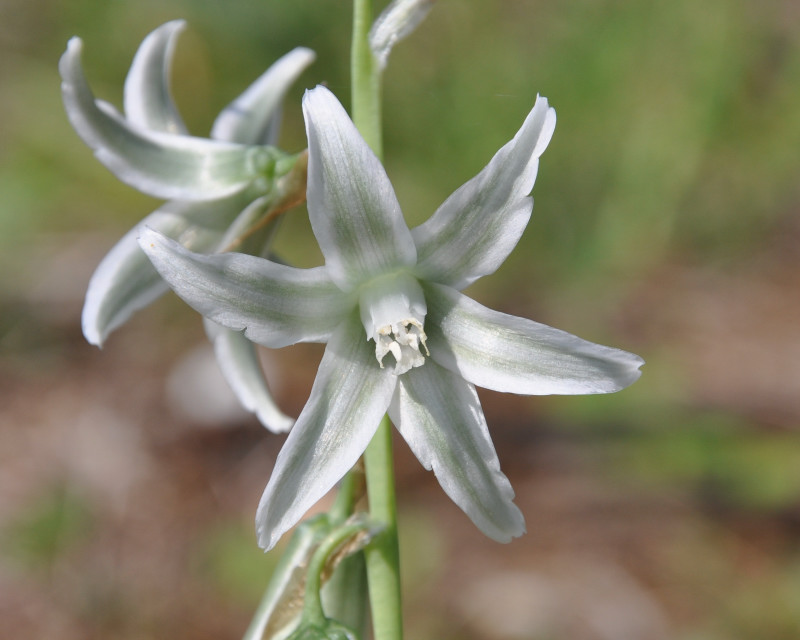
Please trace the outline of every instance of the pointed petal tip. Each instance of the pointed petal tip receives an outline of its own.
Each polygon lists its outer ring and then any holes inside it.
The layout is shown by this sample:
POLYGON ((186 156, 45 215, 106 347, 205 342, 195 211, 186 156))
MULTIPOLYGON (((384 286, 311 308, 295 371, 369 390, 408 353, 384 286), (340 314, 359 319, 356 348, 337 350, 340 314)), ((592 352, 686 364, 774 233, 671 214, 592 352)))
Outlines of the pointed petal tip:
POLYGON ((163 29, 167 28, 171 30, 180 30, 185 29, 187 25, 187 20, 180 18, 166 22, 162 26, 156 29, 163 29))
POLYGON ((138 244, 152 262, 159 249, 165 249, 169 252, 171 245, 178 245, 178 243, 168 238, 163 234, 148 226, 143 226, 137 239, 138 244))
POLYGON ((515 520, 512 525, 503 530, 499 530, 488 531, 482 529, 483 533, 493 540, 503 544, 509 544, 515 539, 521 537, 527 533, 524 517, 518 507, 512 504, 518 516, 515 520))
POLYGON ((307 60, 307 65, 315 61, 317 57, 316 51, 306 47, 300 46, 293 49, 283 57, 293 56, 298 58, 298 60, 307 60))
POLYGON ((262 415, 261 411, 255 414, 263 426, 273 433, 278 434, 288 433, 295 424, 295 420, 288 416, 284 416, 284 419, 279 420, 270 414, 269 416, 262 415))
POLYGON ((142 249, 147 252, 148 249, 153 248, 156 244, 161 242, 164 237, 159 233, 148 226, 143 226, 137 239, 138 242, 142 249))
POLYGON ((150 32, 144 39, 141 46, 150 40, 156 39, 160 36, 166 34, 168 38, 176 36, 187 28, 187 21, 184 19, 174 19, 164 23, 150 32))
POLYGON ((148 34, 141 43, 134 57, 124 84, 123 104, 126 117, 130 122, 144 128, 176 134, 188 135, 188 130, 180 116, 172 98, 169 87, 169 78, 171 63, 178 37, 187 24, 184 20, 174 20, 163 24, 148 34))
POLYGON ((335 100, 338 106, 338 100, 326 85, 319 84, 311 88, 307 88, 304 92, 302 101, 304 106, 311 101, 328 101, 335 100))
POLYGON ((85 318, 82 324, 82 332, 87 342, 91 345, 102 349, 106 335, 102 335, 97 325, 88 323, 85 318))
POLYGON ((60 57, 58 66, 60 75, 62 79, 62 90, 68 87, 71 83, 68 77, 71 75, 71 68, 75 63, 80 64, 80 58, 83 46, 83 42, 81 38, 77 36, 73 36, 67 42, 66 48, 64 52, 60 57))
POLYGON ((556 112, 554 108, 550 106, 547 98, 537 94, 537 98, 528 118, 531 121, 537 121, 536 125, 539 129, 538 139, 533 150, 533 156, 537 157, 541 156, 551 141, 557 121, 556 112))
POLYGON ((266 527, 266 524, 257 512, 256 521, 256 534, 259 547, 265 552, 267 552, 273 549, 282 535, 282 532, 271 530, 266 527))
POLYGON ((625 372, 620 375, 619 386, 613 391, 618 391, 626 388, 631 385, 639 379, 643 373, 641 369, 646 363, 644 359, 637 355, 629 352, 619 351, 622 356, 621 361, 625 368, 625 372))
POLYGON ((263 426, 272 433, 284 433, 293 426, 294 420, 280 410, 269 388, 255 345, 247 339, 242 332, 229 330, 204 317, 204 325, 207 336, 212 343, 218 367, 223 377, 243 407, 255 415, 263 426))
POLYGON ((82 325, 82 332, 87 342, 91 345, 102 349, 105 341, 106 335, 103 335, 95 325, 91 325, 84 322, 82 325))

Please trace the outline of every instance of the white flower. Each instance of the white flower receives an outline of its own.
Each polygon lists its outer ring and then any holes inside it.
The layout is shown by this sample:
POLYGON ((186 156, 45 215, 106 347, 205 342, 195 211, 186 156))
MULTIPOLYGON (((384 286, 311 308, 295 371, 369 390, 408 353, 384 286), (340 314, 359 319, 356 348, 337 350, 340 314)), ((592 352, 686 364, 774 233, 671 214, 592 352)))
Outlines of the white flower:
POLYGON ((323 267, 303 270, 242 254, 198 255, 148 229, 139 241, 159 271, 180 296, 208 318, 273 349, 305 340, 328 343, 310 397, 279 455, 256 516, 260 544, 268 549, 356 463, 386 411, 421 463, 434 471, 443 489, 486 535, 503 542, 524 533, 524 518, 512 501, 514 492, 500 469, 474 385, 518 394, 571 394, 615 392, 638 379, 643 361, 637 355, 587 342, 573 335, 524 319, 489 310, 458 291, 497 269, 517 243, 529 219, 538 159, 552 137, 556 113, 540 97, 516 136, 497 153, 485 169, 450 196, 428 221, 412 230, 407 227, 387 175, 334 96, 322 86, 307 92, 303 104, 309 145, 308 206, 312 227, 326 261, 323 267))
MULTIPOLYGON (((276 140, 282 101, 289 87, 316 56, 309 49, 297 48, 281 58, 218 115, 209 139, 190 137, 170 95, 168 77, 175 42, 185 22, 177 20, 162 25, 147 36, 139 48, 126 79, 124 91, 124 117, 106 102, 94 99, 80 65, 82 41, 72 37, 60 63, 63 99, 70 122, 96 155, 121 180, 150 195, 172 199, 144 219, 112 248, 101 262, 90 281, 82 316, 83 333, 89 342, 98 346, 136 311, 149 304, 169 289, 137 244, 142 225, 158 230, 196 252, 220 251, 263 216, 282 197, 294 174, 281 175, 296 162, 270 146, 276 140)), ((223 373, 247 409, 254 411, 265 425, 276 431, 286 431, 293 422, 276 408, 264 381, 253 346, 242 335, 205 323, 223 373)), ((266 243, 269 228, 252 240, 253 252, 258 253, 266 243)))

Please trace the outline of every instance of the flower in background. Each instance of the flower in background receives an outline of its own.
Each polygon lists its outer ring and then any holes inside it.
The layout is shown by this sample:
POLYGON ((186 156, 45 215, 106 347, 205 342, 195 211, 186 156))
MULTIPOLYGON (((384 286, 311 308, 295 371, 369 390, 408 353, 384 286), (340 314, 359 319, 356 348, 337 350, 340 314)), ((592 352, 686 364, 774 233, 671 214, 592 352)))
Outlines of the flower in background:
MULTIPOLYGON (((305 155, 289 156, 271 146, 277 139, 282 101, 289 87, 316 56, 309 49, 297 48, 281 58, 220 113, 213 125, 209 139, 190 136, 171 97, 168 78, 175 42, 185 22, 172 20, 147 35, 134 58, 124 86, 124 116, 106 102, 94 99, 80 64, 82 41, 72 37, 60 63, 63 99, 70 122, 99 160, 124 182, 152 196, 170 199, 125 235, 104 258, 91 278, 82 315, 83 332, 88 342, 100 346, 112 331, 169 289, 140 248, 137 239, 143 226, 156 229, 194 251, 213 252, 234 248, 254 254, 266 252, 275 224, 269 224, 280 212, 304 200, 305 155)), ((271 430, 286 431, 293 422, 277 409, 265 384, 254 346, 240 334, 206 322, 222 371, 241 401, 271 430)))
POLYGON ((451 195, 425 224, 409 230, 384 168, 357 131, 338 100, 327 89, 320 87, 306 93, 303 103, 309 147, 307 203, 312 227, 326 261, 322 268, 296 269, 254 256, 232 253, 212 255, 196 254, 151 229, 143 232, 140 243, 164 278, 175 291, 205 317, 272 349, 303 341, 328 343, 309 398, 279 455, 256 516, 260 544, 268 549, 353 466, 366 448, 386 411, 423 466, 434 472, 445 491, 486 535, 503 542, 524 533, 524 518, 512 501, 514 493, 499 464, 474 385, 517 394, 574 394, 615 392, 637 380, 643 360, 636 355, 590 342, 533 321, 489 310, 459 291, 499 267, 517 243, 530 217, 538 160, 555 130, 555 111, 540 97, 518 132, 478 175, 451 195))

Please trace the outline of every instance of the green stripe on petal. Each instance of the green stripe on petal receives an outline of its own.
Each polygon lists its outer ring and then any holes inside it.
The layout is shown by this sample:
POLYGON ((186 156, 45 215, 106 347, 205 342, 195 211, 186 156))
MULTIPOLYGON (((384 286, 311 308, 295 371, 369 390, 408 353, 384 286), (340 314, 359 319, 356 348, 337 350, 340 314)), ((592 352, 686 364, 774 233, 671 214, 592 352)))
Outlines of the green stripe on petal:
POLYGON ((502 473, 475 388, 456 375, 428 360, 425 365, 414 369, 399 377, 398 390, 388 412, 390 417, 422 465, 429 470, 433 470, 444 491, 470 518, 483 533, 500 542, 507 542, 525 532, 524 520, 520 511, 513 503, 514 492, 506 476, 502 473))
POLYGON ((226 198, 202 201, 170 201, 152 213, 122 238, 101 261, 90 280, 82 315, 82 326, 85 337, 92 344, 100 346, 112 331, 126 322, 133 313, 146 306, 167 291, 168 287, 139 246, 138 239, 142 228, 148 227, 158 231, 193 250, 203 252, 216 249, 226 229, 247 204, 249 199, 245 191, 226 198))
POLYGON ((426 222, 412 230, 419 258, 416 272, 420 277, 461 289, 483 276, 492 273, 504 262, 519 240, 530 218, 533 202, 528 195, 532 191, 538 168, 538 158, 546 147, 553 133, 556 118, 546 99, 540 97, 515 137, 497 152, 490 162, 479 174, 456 190, 426 222))
POLYGON ((195 200, 222 197, 243 189, 260 175, 264 175, 275 162, 276 151, 266 147, 251 147, 199 138, 147 131, 128 122, 109 104, 95 99, 86 81, 80 63, 82 43, 79 38, 71 38, 59 66, 62 77, 62 96, 70 122, 87 145, 93 149, 96 157, 122 181, 148 194, 161 198, 195 200))
POLYGON ((217 362, 224 377, 242 405, 249 411, 253 412, 266 428, 275 433, 287 432, 294 423, 293 419, 285 415, 278 407, 271 394, 264 376, 255 346, 240 332, 230 330, 204 318, 204 326, 207 334, 213 345, 217 362))
POLYGON ((343 288, 351 288, 376 275, 414 264, 416 257, 414 243, 401 211, 391 184, 381 163, 358 132, 342 106, 331 92, 322 86, 306 92, 303 103, 309 149, 307 202, 311 224, 333 279, 343 288))
POLYGON ((246 90, 222 111, 215 121, 211 133, 211 137, 218 140, 246 144, 274 144, 276 141, 282 101, 287 91, 300 75, 314 60, 316 56, 312 50, 299 46, 283 56, 272 65, 246 90))
POLYGON ((439 364, 459 374, 474 385, 498 391, 530 395, 607 393, 618 391, 636 381, 642 373, 638 369, 645 362, 634 354, 589 342, 571 334, 532 321, 491 310, 449 287, 427 283, 423 285, 429 312, 425 325, 431 357, 439 364))
POLYGON ((277 348, 300 342, 326 342, 339 323, 355 306, 355 302, 334 285, 325 268, 299 269, 281 265, 259 257, 235 253, 204 255, 191 252, 156 231, 144 229, 138 242, 161 275, 175 292, 197 311, 214 322, 235 331, 243 331, 248 339, 268 347, 277 348))
POLYGON ((266 551, 274 546, 282 534, 290 528, 349 471, 365 450, 389 404, 397 384, 397 378, 387 369, 381 370, 375 361, 373 349, 365 339, 360 322, 355 313, 341 324, 328 343, 309 398, 278 456, 272 475, 259 504, 256 520, 259 543, 266 551))
POLYGON ((174 20, 159 27, 147 36, 138 49, 126 78, 124 89, 124 110, 127 121, 143 128, 169 133, 186 135, 188 131, 179 114, 170 93, 169 84, 170 67, 177 37, 185 27, 184 20, 174 20))

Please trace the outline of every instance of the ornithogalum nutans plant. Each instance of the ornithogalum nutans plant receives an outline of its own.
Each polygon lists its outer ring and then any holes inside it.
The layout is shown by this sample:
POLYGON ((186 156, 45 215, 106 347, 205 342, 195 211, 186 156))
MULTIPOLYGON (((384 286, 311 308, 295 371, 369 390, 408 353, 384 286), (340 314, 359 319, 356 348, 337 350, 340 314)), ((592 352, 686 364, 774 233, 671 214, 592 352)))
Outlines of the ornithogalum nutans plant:
POLYGON ((381 158, 380 93, 383 72, 393 46, 421 23, 433 0, 394 0, 373 24, 370 0, 354 0, 352 119, 335 95, 323 85, 307 90, 301 104, 309 149, 291 155, 272 146, 280 101, 313 56, 302 47, 288 54, 220 114, 208 139, 189 136, 170 97, 167 79, 172 49, 182 22, 169 22, 147 36, 126 80, 124 115, 92 95, 80 66, 80 41, 73 39, 62 59, 63 95, 71 122, 99 159, 121 179, 144 192, 170 200, 124 237, 101 264, 90 285, 82 323, 88 340, 99 345, 111 331, 169 287, 203 316, 221 363, 241 399, 275 432, 292 428, 277 458, 256 513, 257 542, 269 550, 299 522, 244 639, 358 638, 365 617, 342 602, 370 602, 375 640, 401 640, 402 624, 390 430, 391 420, 425 469, 433 470, 444 491, 489 538, 506 543, 525 532, 525 523, 495 450, 475 387, 526 395, 611 393, 638 380, 643 359, 530 320, 488 309, 461 292, 470 284, 495 272, 515 248, 530 219, 539 162, 553 135, 557 116, 545 97, 538 97, 513 139, 500 148, 481 172, 461 186, 421 225, 409 229, 381 158), (303 341, 326 344, 309 398, 294 423, 279 411, 263 385, 253 344, 279 348, 303 341), (307 270, 276 260, 271 243, 275 217, 303 200, 325 264, 307 270), (299 523, 309 509, 338 484, 338 494, 331 511, 299 523))

